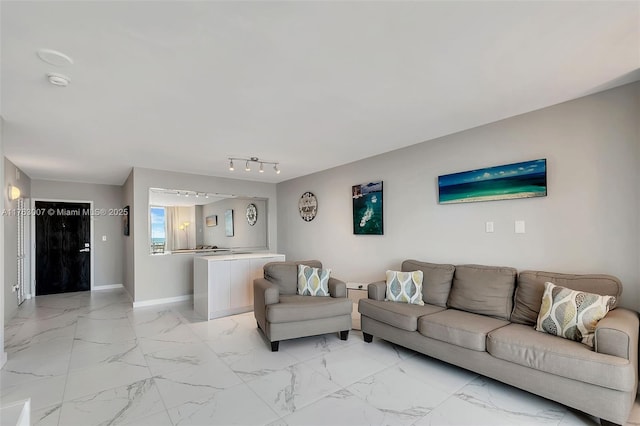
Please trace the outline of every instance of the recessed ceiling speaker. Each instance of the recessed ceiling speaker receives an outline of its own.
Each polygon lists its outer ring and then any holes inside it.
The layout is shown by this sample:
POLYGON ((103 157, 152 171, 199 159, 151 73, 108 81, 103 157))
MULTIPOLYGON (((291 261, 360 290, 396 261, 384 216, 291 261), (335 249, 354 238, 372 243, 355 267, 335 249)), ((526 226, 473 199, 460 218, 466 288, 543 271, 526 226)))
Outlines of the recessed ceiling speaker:
POLYGON ((58 51, 50 49, 43 49, 38 49, 37 54, 40 59, 48 64, 60 67, 65 67, 73 64, 73 60, 69 56, 62 53, 58 51))
POLYGON ((67 87, 70 82, 70 78, 67 76, 62 74, 54 73, 48 73, 47 75, 48 81, 52 84, 56 86, 63 87, 67 87))

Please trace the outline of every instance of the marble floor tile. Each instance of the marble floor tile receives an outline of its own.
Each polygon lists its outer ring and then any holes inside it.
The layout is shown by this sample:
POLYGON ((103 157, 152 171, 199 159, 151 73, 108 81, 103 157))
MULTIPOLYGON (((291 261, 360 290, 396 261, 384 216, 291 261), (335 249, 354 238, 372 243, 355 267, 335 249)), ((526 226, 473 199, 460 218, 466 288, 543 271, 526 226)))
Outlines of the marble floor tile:
POLYGON ((146 366, 146 360, 136 340, 125 341, 116 343, 101 343, 83 340, 74 341, 68 370, 73 371, 99 365, 120 362, 125 364, 141 366, 146 366))
MULTIPOLYGON (((217 358, 215 354, 207 345, 201 342, 193 343, 186 343, 164 342, 165 348, 143 355, 153 375, 157 375, 197 365, 203 365, 217 358)), ((157 342, 159 347, 161 342, 157 342)))
POLYGON ((317 426, 338 425, 361 426, 392 426, 405 423, 396 413, 381 411, 363 401, 347 390, 343 389, 320 400, 289 415, 282 418, 285 423, 290 426, 317 426))
POLYGON ((127 318, 121 319, 100 319, 85 317, 80 317, 77 324, 77 328, 75 336, 76 340, 82 340, 87 342, 102 343, 115 343, 129 341, 137 339, 133 328, 127 318))
POLYGON ((100 425, 113 425, 130 423, 136 420, 166 410, 153 380, 149 378, 118 387, 64 402, 60 415, 60 425, 81 425, 85 426, 100 425))
POLYGON ((138 335, 138 341, 144 354, 152 353, 158 350, 165 349, 165 342, 182 343, 196 343, 201 342, 201 340, 186 324, 182 324, 166 332, 149 336, 144 336, 138 335))
POLYGON ((243 383, 232 388, 215 393, 205 400, 198 402, 188 402, 182 405, 169 409, 169 414, 174 425, 179 426, 194 425, 241 425, 245 426, 262 425, 275 421, 279 418, 274 411, 243 383))
POLYGON ((168 308, 163 309, 148 309, 141 312, 131 311, 128 316, 136 332, 139 337, 150 337, 162 334, 170 333, 183 324, 180 316, 168 308))
POLYGON ((67 374, 69 365, 70 354, 73 342, 72 338, 65 338, 52 341, 32 344, 23 346, 19 349, 8 353, 8 360, 0 372, 0 386, 4 388, 25 383, 30 381, 53 377, 67 374))
POLYGON ((296 411, 305 406, 339 390, 340 386, 330 380, 304 363, 300 363, 258 378, 247 383, 252 390, 263 400, 280 416, 284 416, 296 411))
POLYGON ((534 422, 541 424, 557 424, 566 416, 566 408, 559 404, 482 376, 479 376, 454 394, 455 397, 468 403, 483 408, 486 412, 499 413, 504 418, 512 422, 511 424, 530 424, 534 422))
POLYGON ((272 372, 284 369, 300 361, 285 352, 271 352, 270 348, 265 346, 243 353, 226 353, 219 356, 229 367, 245 381, 252 380, 259 377, 264 376, 272 372))
POLYGON ((165 410, 147 417, 140 418, 123 423, 123 426, 174 426, 167 411, 165 410))
POLYGON ((351 393, 383 412, 396 414, 398 419, 398 425, 410 425, 423 417, 450 397, 450 394, 433 386, 429 383, 414 377, 397 365, 357 382, 346 388, 351 393), (398 389, 403 390, 398 393, 398 389))
POLYGON ((417 354, 416 356, 402 361, 396 365, 412 377, 425 382, 432 386, 451 394, 456 392, 479 376, 475 373, 469 371, 421 354, 417 354))
POLYGON ((325 335, 315 336, 311 336, 280 341, 279 350, 287 353, 302 361, 310 359, 327 353, 332 351, 341 350, 355 343, 357 343, 352 335, 346 341, 340 340, 338 333, 330 333, 325 335))
POLYGON ((31 426, 55 426, 59 425, 59 419, 62 406, 62 403, 57 404, 39 409, 32 409, 31 416, 31 426))
POLYGON ((342 350, 329 352, 305 362, 306 365, 319 372, 327 378, 343 387, 348 386, 387 368, 388 366, 364 354, 356 346, 350 346, 342 350))
POLYGON ((6 388, 3 383, 0 389, 0 400, 2 404, 6 404, 30 398, 32 410, 38 410, 42 408, 61 403, 66 380, 66 375, 61 375, 27 382, 6 388))
POLYGON ((145 365, 141 366, 128 364, 124 362, 118 361, 75 370, 69 372, 64 395, 64 400, 67 401, 88 395, 95 394, 102 391, 125 385, 152 377, 149 368, 145 365))
POLYGON ((200 365, 166 373, 154 376, 154 379, 162 396, 167 408, 175 407, 191 401, 196 402, 210 398, 213 394, 238 385, 242 383, 240 377, 233 372, 226 364, 219 360, 213 360, 205 365, 200 365))

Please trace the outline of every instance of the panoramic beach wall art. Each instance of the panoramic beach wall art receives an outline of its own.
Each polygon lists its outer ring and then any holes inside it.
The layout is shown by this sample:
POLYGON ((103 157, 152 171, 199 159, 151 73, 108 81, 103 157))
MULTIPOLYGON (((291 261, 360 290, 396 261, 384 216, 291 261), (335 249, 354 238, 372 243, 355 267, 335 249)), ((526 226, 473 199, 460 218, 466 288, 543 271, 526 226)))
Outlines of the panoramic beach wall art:
POLYGON ((546 158, 536 160, 493 167, 439 176, 438 178, 439 198, 439 204, 461 203, 539 197, 547 196, 546 158))
POLYGON ((383 181, 378 181, 352 186, 353 212, 353 233, 356 235, 383 235, 383 181))

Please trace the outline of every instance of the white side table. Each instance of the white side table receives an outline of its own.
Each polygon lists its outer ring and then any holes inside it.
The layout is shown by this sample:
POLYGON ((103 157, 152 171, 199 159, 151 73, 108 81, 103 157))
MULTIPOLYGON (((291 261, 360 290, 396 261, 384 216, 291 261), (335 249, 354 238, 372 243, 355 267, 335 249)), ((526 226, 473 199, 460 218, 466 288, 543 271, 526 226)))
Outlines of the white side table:
POLYGON ((347 283, 347 297, 352 300, 353 304, 352 317, 352 328, 356 330, 361 330, 361 323, 360 314, 358 311, 358 301, 363 298, 368 298, 368 292, 366 284, 351 283, 347 283))

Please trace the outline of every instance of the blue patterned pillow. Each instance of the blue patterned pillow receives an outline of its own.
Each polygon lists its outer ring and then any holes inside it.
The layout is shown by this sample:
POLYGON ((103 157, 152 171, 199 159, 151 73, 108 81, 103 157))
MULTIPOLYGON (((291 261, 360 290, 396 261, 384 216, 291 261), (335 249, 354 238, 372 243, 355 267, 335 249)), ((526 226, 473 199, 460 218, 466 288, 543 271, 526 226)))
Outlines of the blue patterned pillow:
POLYGON ((401 272, 388 270, 386 273, 386 300, 395 302, 424 305, 422 297, 423 271, 401 272))
POLYGON ((328 286, 331 270, 329 269, 320 269, 300 264, 298 267, 298 282, 297 291, 299 295, 312 296, 330 296, 328 286))

